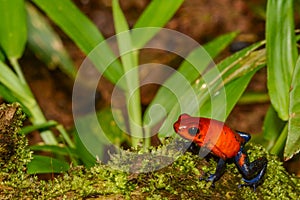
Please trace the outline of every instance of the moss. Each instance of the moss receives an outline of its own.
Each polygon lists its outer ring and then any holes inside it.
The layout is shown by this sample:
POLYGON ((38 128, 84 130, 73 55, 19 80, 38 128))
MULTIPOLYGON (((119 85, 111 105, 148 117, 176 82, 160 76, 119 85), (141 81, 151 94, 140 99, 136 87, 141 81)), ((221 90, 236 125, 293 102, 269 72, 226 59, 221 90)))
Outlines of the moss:
POLYGON ((214 158, 200 159, 197 155, 187 152, 183 154, 177 151, 183 147, 181 140, 177 142, 170 142, 165 145, 145 151, 139 150, 124 151, 117 155, 113 155, 109 165, 99 164, 89 169, 80 166, 71 168, 67 173, 61 174, 52 180, 40 180, 35 176, 30 176, 26 174, 24 166, 31 160, 31 153, 26 147, 27 143, 25 137, 18 133, 19 128, 24 117, 20 110, 18 104, 12 105, 4 105, 0 106, 0 128, 1 132, 0 141, 1 158, 0 187, 0 199, 147 199, 151 200, 160 199, 295 199, 299 198, 300 190, 299 192, 300 181, 286 172, 281 163, 276 156, 270 155, 260 146, 251 144, 247 145, 249 156, 252 160, 265 155, 268 159, 268 169, 263 183, 257 189, 255 193, 252 188, 246 187, 238 188, 238 184, 242 183, 241 176, 233 163, 227 165, 226 171, 222 178, 215 183, 215 188, 211 188, 211 183, 199 180, 199 178, 215 171, 216 161, 214 158), (4 120, 4 115, 9 117, 4 120), (162 164, 167 167, 161 168, 162 164))
POLYGON ((21 188, 23 184, 22 183, 27 177, 25 172, 26 168, 26 164, 31 160, 31 153, 27 147, 27 141, 24 135, 20 135, 19 131, 25 116, 22 112, 19 105, 20 104, 14 104, 8 105, 4 104, 0 105, 0 181, 1 179, 0 188, 0 196, 4 195, 5 199, 10 197, 9 193, 15 192, 13 188, 21 188))
POLYGON ((31 157, 28 149, 26 149, 27 141, 24 136, 19 133, 19 130, 22 125, 23 120, 25 119, 25 115, 22 112, 18 104, 14 104, 10 105, 2 104, 0 107, 0 164, 1 172, 23 171, 25 164, 29 162, 31 157))

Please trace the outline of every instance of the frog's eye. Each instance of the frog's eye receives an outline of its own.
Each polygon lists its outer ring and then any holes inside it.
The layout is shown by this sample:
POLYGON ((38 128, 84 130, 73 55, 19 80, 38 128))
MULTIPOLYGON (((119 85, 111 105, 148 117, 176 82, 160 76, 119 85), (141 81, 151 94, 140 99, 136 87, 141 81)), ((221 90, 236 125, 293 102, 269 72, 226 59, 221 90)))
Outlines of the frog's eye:
POLYGON ((195 127, 192 127, 188 129, 188 133, 193 136, 194 136, 200 132, 199 128, 195 127))

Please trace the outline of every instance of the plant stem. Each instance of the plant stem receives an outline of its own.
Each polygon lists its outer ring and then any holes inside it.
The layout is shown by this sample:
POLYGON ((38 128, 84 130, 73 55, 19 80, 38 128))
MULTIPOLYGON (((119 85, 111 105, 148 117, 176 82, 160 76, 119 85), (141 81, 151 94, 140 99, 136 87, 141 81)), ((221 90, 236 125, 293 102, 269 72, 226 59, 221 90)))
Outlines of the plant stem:
MULTIPOLYGON (((143 138, 142 122, 141 117, 141 102, 140 97, 139 80, 139 76, 138 69, 134 69, 129 73, 125 75, 126 79, 127 89, 126 96, 127 108, 129 120, 129 124, 132 140, 132 146, 135 147, 141 142, 141 138, 143 138)), ((138 61, 138 53, 136 52, 130 52, 132 60, 133 59, 133 64, 137 65, 138 61)), ((124 68, 124 71, 127 72, 132 69, 132 66, 126 66, 122 60, 124 68)), ((124 57, 127 55, 124 55, 123 58, 125 61, 124 57)))
POLYGON ((22 83, 27 86, 27 84, 26 80, 24 76, 17 60, 18 59, 12 58, 8 60, 10 61, 10 62, 17 75, 22 83))
POLYGON ((25 135, 29 133, 34 131, 39 130, 49 129, 49 128, 57 126, 58 123, 56 121, 50 120, 51 121, 47 121, 46 123, 38 125, 27 126, 22 128, 20 131, 21 134, 25 134, 25 135))
POLYGON ((145 138, 144 141, 144 148, 147 148, 151 146, 151 129, 147 127, 147 128, 144 129, 145 138))
POLYGON ((266 93, 250 92, 243 94, 241 98, 239 99, 238 104, 248 104, 261 103, 265 103, 270 101, 269 95, 266 93))
MULTIPOLYGON (((29 109, 32 115, 31 120, 31 121, 34 125, 38 125, 46 123, 47 121, 44 116, 40 108, 36 102, 35 100, 35 105, 32 107, 27 108, 29 109)), ((42 131, 40 134, 42 138, 45 143, 50 145, 54 145, 58 144, 58 143, 55 137, 51 131, 49 130, 45 130, 47 131, 42 131)))
POLYGON ((76 147, 70 138, 68 134, 64 128, 61 124, 60 124, 56 126, 57 129, 63 137, 70 148, 76 148, 76 147))
MULTIPOLYGON (((32 97, 29 99, 19 99, 19 100, 23 105, 27 107, 31 114, 31 122, 35 125, 40 125, 46 123, 47 121, 44 116, 44 115, 41 110, 32 93, 30 88, 27 83, 19 64, 17 59, 13 58, 9 60, 15 71, 22 84, 23 84, 24 92, 28 94, 28 97, 32 97)), ((53 145, 58 144, 56 139, 52 132, 48 130, 46 131, 41 132, 41 136, 43 140, 46 144, 51 144, 53 145)))
POLYGON ((277 138, 276 142, 273 147, 270 151, 270 153, 277 155, 278 155, 283 148, 287 137, 288 131, 288 124, 286 124, 278 139, 277 138))

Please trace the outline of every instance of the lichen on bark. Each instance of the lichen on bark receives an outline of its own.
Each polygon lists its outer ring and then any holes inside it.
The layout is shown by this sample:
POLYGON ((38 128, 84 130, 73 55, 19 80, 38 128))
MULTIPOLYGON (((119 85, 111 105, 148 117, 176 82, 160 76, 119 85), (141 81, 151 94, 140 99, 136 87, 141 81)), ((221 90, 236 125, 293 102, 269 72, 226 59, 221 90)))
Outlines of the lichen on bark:
POLYGON ((19 104, 15 103, 13 104, 4 104, 0 105, 0 164, 1 172, 12 173, 23 172, 26 165, 31 159, 31 154, 27 147, 27 141, 24 135, 22 135, 19 131, 25 118, 25 116, 22 112, 19 104))

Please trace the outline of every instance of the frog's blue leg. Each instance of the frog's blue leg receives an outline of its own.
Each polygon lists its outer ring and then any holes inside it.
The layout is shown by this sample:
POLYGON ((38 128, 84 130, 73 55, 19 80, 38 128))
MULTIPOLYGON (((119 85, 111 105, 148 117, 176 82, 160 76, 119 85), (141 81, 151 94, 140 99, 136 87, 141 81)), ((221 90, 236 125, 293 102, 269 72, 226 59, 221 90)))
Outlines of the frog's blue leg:
MULTIPOLYGON (((215 182, 220 179, 220 178, 224 173, 226 167, 226 163, 225 160, 221 159, 219 159, 216 169, 215 174, 212 174, 205 180, 208 181, 212 182, 212 187, 214 187, 214 182, 215 182)), ((199 179, 202 180, 202 178, 199 179)))
POLYGON ((246 143, 251 139, 251 135, 250 134, 239 131, 235 131, 245 140, 245 144, 246 143))
POLYGON ((258 159, 250 163, 249 160, 247 153, 244 150, 242 146, 240 150, 238 153, 235 157, 235 163, 241 173, 243 177, 243 181, 247 184, 243 184, 239 186, 253 186, 253 187, 255 191, 256 186, 260 183, 266 171, 267 167, 267 159, 264 157, 258 159))

